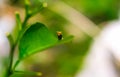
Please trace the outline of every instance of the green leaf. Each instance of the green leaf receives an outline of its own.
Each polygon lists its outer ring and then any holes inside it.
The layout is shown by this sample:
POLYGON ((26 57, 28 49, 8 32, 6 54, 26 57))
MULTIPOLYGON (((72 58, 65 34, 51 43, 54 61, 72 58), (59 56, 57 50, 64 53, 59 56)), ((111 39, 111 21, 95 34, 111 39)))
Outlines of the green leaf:
POLYGON ((20 41, 19 50, 20 51, 19 54, 19 59, 22 59, 32 54, 47 48, 48 47, 52 46, 58 41, 56 37, 46 28, 44 24, 38 23, 34 24, 25 32, 25 33, 20 41))
POLYGON ((34 24, 27 30, 23 36, 20 41, 19 48, 19 60, 21 60, 37 52, 39 52, 50 47, 60 44, 68 42, 72 40, 73 38, 73 36, 68 36, 70 37, 65 38, 62 40, 58 40, 58 38, 52 34, 44 24, 40 23, 36 23, 34 24))

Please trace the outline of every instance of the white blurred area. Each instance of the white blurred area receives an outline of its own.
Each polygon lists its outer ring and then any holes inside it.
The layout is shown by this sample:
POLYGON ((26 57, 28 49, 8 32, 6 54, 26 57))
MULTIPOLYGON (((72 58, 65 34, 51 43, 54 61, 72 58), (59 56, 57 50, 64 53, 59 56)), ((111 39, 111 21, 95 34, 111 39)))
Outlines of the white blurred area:
POLYGON ((8 55, 9 50, 10 52, 10 47, 8 42, 7 35, 11 33, 14 28, 15 24, 16 20, 15 22, 14 13, 12 12, 14 12, 13 8, 12 8, 7 5, 6 4, 6 0, 0 0, 0 11, 1 9, 0 14, 0 34, 1 32, 0 39, 1 37, 0 44, 0 57, 3 56, 1 57, 8 55), (4 55, 3 53, 4 51, 4 55))
POLYGON ((8 40, 4 33, 0 30, 0 59, 6 57, 9 53, 10 49, 10 45, 8 40))
POLYGON ((10 6, 6 4, 6 1, 8 0, 0 0, 0 77, 4 76, 2 74, 4 71, 4 66, 3 68, 4 64, 4 59, 8 58, 10 50, 10 45, 9 41, 7 37, 7 35, 11 33, 15 25, 15 21, 16 23, 14 16, 14 12, 13 14, 14 11, 12 7, 8 7, 10 6))
POLYGON ((90 49, 88 55, 87 55, 83 65, 84 65, 82 70, 79 71, 75 77, 120 77, 119 73, 120 59, 120 19, 118 20, 112 21, 108 23, 105 27, 100 33, 94 40, 93 44, 92 44, 90 49))

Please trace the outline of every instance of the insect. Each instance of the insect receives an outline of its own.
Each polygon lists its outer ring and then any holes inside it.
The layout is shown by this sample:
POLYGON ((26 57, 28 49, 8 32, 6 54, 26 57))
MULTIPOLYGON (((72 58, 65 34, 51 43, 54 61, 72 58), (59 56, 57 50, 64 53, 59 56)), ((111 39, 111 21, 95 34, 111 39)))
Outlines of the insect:
POLYGON ((61 31, 57 31, 57 34, 58 40, 62 40, 63 38, 62 32, 61 31))

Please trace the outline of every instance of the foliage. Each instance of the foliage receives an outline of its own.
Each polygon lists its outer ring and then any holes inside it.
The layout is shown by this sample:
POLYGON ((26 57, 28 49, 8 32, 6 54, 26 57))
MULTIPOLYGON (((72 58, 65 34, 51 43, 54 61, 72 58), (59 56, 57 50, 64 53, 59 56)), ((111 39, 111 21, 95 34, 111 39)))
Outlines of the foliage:
MULTIPOLYGON (((12 66, 12 70, 14 70, 14 72, 11 76, 17 77, 18 75, 19 77, 26 76, 24 77, 29 76, 37 75, 37 74, 33 72, 32 75, 27 74, 32 72, 28 71, 21 71, 17 70, 16 72, 16 68, 20 63, 22 61, 28 57, 31 59, 24 62, 28 65, 32 65, 33 66, 29 68, 31 69, 29 70, 36 71, 36 67, 38 72, 39 71, 43 73, 43 77, 74 77, 74 76, 79 68, 81 68, 83 64, 82 63, 84 59, 84 58, 88 52, 87 51, 91 42, 92 39, 83 32, 79 32, 75 37, 80 37, 78 41, 77 39, 77 42, 67 43, 68 42, 74 37, 72 36, 66 37, 68 33, 69 32, 65 29, 68 28, 68 30, 71 25, 74 26, 75 30, 80 29, 76 27, 64 18, 63 15, 61 15, 49 9, 49 7, 45 9, 41 9, 43 8, 43 2, 45 7, 46 6, 46 2, 43 0, 29 0, 32 2, 30 2, 26 0, 25 8, 26 14, 25 20, 22 23, 21 21, 18 13, 16 14, 17 28, 16 27, 13 35, 12 36, 13 38, 14 44, 17 40, 19 34, 21 36, 18 42, 19 48, 19 56, 17 61, 14 65, 12 62, 13 68, 12 66), (31 43, 35 43, 35 41, 30 41, 30 40, 36 40, 39 36, 38 37, 36 33, 34 37, 34 29, 31 33, 31 29, 28 33, 28 30, 34 25, 35 28, 36 22, 35 23, 31 25, 27 23, 28 20, 32 18, 32 17, 37 19, 34 21, 38 21, 43 22, 47 25, 45 25, 42 23, 37 23, 39 24, 43 24, 46 31, 47 28, 48 34, 50 33, 50 37, 51 36, 56 40, 49 40, 55 42, 53 43, 47 44, 50 45, 46 48, 47 43, 46 45, 45 43, 45 47, 40 48, 43 46, 44 46, 37 42, 37 50, 34 50, 33 47, 32 47, 32 50, 30 46, 33 46, 33 44, 28 44, 31 43), (47 54, 52 54, 49 59, 49 55, 46 56, 47 57, 46 64, 41 62, 43 58, 39 58, 39 62, 40 63, 36 62, 36 56, 35 54, 35 59, 30 57, 34 54, 40 52, 39 56, 40 57, 45 57, 45 56, 46 52, 42 52, 40 51, 42 51, 49 48, 51 50, 49 47, 53 47, 54 45, 54 48, 52 48, 52 52, 48 52, 47 54), (60 31, 62 30, 63 35, 64 39, 62 40, 57 40, 56 31, 60 31), (31 51, 25 50, 24 47, 28 48, 31 51), (31 42, 28 43, 26 42, 28 41, 22 41, 24 40, 28 40, 31 42), (51 56, 52 58, 52 62, 50 62, 51 56), (63 44, 58 46, 55 46, 59 44, 63 44), (25 54, 22 50, 23 48, 25 52, 25 54), (28 35, 32 35, 30 36, 28 38, 28 35), (39 45, 42 45, 40 47, 39 46, 39 45), (42 54, 45 53, 44 55, 42 54), (21 26, 22 24, 22 28, 21 26), (21 56, 20 54, 21 52, 21 56)), ((57 5, 57 2, 62 1, 66 4, 73 8, 79 12, 81 12, 88 17, 94 22, 98 24, 99 23, 114 19, 116 19, 118 16, 117 11, 118 13, 118 0, 92 0, 94 1, 88 0, 76 0, 78 1, 70 0, 45 0, 49 2, 49 5, 47 6, 52 6, 55 2, 57 5)), ((24 8, 23 0, 15 0, 11 0, 11 1, 15 1, 14 5, 23 7, 24 8), (17 1, 18 1, 18 5, 17 2, 17 1)), ((43 31, 38 31, 42 29, 40 28, 38 28, 36 32, 40 32, 41 33, 43 31)), ((74 29, 72 28, 70 28, 72 34, 72 31, 74 34, 74 29)), ((10 38, 11 40, 11 36, 9 36, 10 38)), ((47 38, 43 39, 46 40, 46 39, 47 38)), ((80 20, 75 20, 78 21, 80 20)), ((46 34, 45 37, 47 36, 46 34)))
POLYGON ((10 56, 9 60, 10 59, 8 63, 8 68, 6 72, 6 76, 4 77, 16 77, 16 76, 18 77, 32 75, 41 76, 41 73, 37 72, 36 73, 34 72, 18 71, 15 70, 19 63, 24 59, 35 53, 42 51, 50 47, 52 47, 56 45, 65 43, 71 41, 73 38, 73 36, 71 36, 67 37, 62 40, 58 40, 58 37, 53 34, 43 23, 38 22, 34 24, 28 26, 28 25, 27 21, 33 16, 37 14, 37 13, 42 10, 41 9, 47 6, 47 3, 42 2, 38 2, 38 1, 35 3, 39 3, 39 7, 38 5, 34 6, 35 8, 30 7, 32 6, 29 0, 25 0, 25 15, 26 15, 24 20, 22 23, 18 12, 16 12, 16 17, 17 27, 14 29, 16 29, 14 34, 8 36, 10 37, 9 39, 11 43, 11 49, 10 56), (18 45, 19 56, 17 61, 13 64, 14 52, 17 45, 18 45), (12 66, 13 65, 13 68, 12 66))

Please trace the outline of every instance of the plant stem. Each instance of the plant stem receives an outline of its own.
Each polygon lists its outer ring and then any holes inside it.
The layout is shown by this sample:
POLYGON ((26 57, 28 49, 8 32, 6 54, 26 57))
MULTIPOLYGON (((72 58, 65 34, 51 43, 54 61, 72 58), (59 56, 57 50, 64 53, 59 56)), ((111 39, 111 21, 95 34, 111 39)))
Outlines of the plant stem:
POLYGON ((17 39, 15 43, 12 47, 11 51, 10 52, 8 64, 7 73, 6 71, 6 76, 4 77, 9 77, 13 72, 12 68, 13 62, 13 60, 15 49, 18 44, 21 37, 21 32, 22 34, 21 30, 18 35, 17 39))
POLYGON ((17 39, 15 42, 15 43, 12 47, 11 51, 10 52, 8 64, 8 66, 5 77, 9 77, 13 72, 12 68, 13 62, 13 60, 15 49, 18 44, 21 37, 21 33, 23 33, 21 31, 23 30, 19 31, 17 39))
MULTIPOLYGON (((16 46, 19 42, 19 41, 24 33, 24 30, 26 27, 27 22, 31 16, 32 16, 38 12, 38 10, 36 11, 32 14, 31 13, 29 10, 29 2, 26 0, 25 4, 26 14, 25 12, 26 15, 23 23, 21 25, 20 17, 18 13, 16 13, 16 19, 18 24, 20 28, 20 30, 18 34, 17 40, 16 40, 14 45, 13 45, 11 50, 10 53, 9 57, 8 66, 6 72, 5 77, 9 77, 13 72, 14 71, 16 66, 17 66, 20 61, 18 60, 12 70, 13 60, 14 54, 16 46)), ((41 6, 40 10, 42 8, 41 6)))
MULTIPOLYGON (((26 4, 26 16, 24 21, 21 25, 20 23, 20 19, 19 14, 16 14, 16 19, 19 26, 23 27, 22 30, 20 29, 17 39, 15 42, 15 43, 12 47, 11 51, 10 52, 9 58, 8 65, 6 72, 5 77, 9 77, 13 72, 12 66, 13 64, 13 59, 16 46, 19 42, 19 41, 22 36, 21 34, 24 29, 29 18, 31 17, 29 13, 28 14, 29 7, 30 6, 26 4)), ((18 63, 19 63, 19 62, 18 61, 18 63)))
POLYGON ((9 59, 8 66, 7 70, 6 75, 5 77, 9 77, 12 73, 12 69, 11 71, 12 68, 13 58, 15 47, 17 45, 14 45, 11 50, 10 52, 9 59))
POLYGON ((27 21, 28 21, 29 17, 27 16, 26 16, 23 23, 22 24, 23 29, 24 27, 25 26, 27 21))

